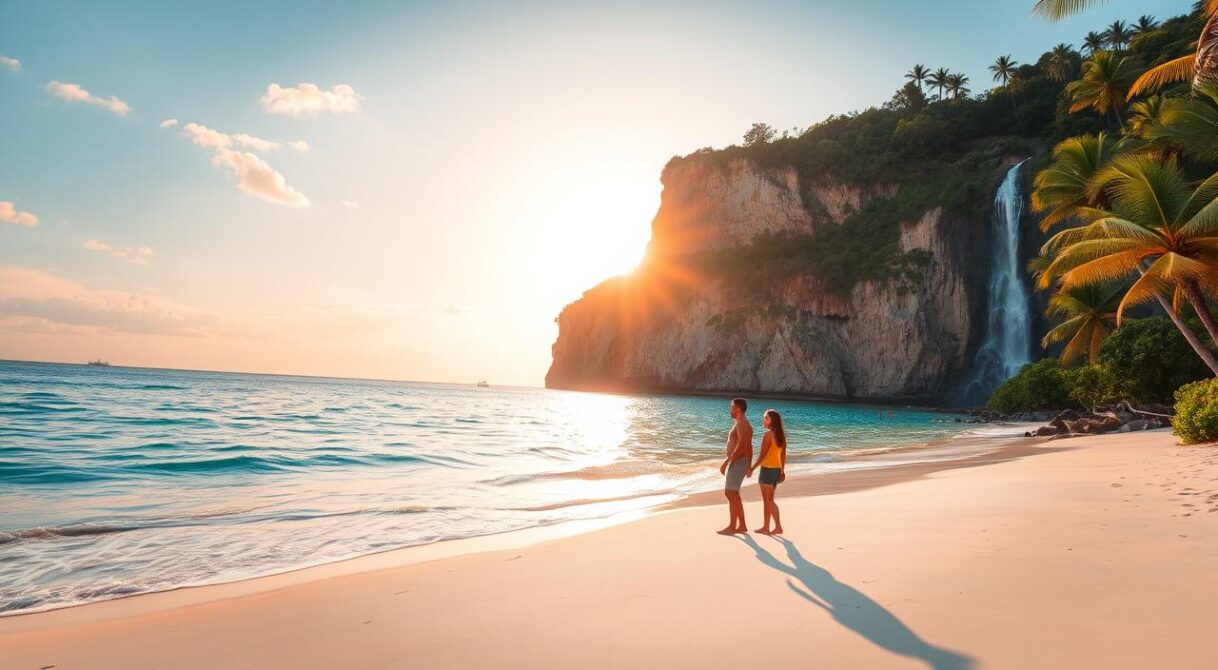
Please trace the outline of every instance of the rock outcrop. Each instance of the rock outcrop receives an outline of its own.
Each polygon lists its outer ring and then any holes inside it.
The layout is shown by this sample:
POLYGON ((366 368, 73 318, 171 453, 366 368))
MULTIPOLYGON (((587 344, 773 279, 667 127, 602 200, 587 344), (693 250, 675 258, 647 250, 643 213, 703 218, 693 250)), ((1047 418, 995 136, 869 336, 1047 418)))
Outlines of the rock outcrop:
POLYGON ((954 376, 966 366, 982 323, 985 274, 989 221, 956 220, 936 206, 900 224, 899 248, 903 252, 919 251, 927 261, 912 277, 857 282, 847 293, 831 291, 814 273, 788 272, 759 291, 743 292, 726 280, 700 272, 690 259, 707 252, 730 253, 764 235, 810 236, 823 226, 837 226, 876 197, 892 197, 901 187, 892 183, 864 187, 841 183, 802 184, 794 168, 765 170, 741 159, 724 164, 694 156, 674 162, 662 177, 663 193, 645 263, 631 275, 608 280, 563 309, 546 386, 552 388, 631 391, 740 391, 862 400, 881 399, 932 402, 942 398, 954 376))

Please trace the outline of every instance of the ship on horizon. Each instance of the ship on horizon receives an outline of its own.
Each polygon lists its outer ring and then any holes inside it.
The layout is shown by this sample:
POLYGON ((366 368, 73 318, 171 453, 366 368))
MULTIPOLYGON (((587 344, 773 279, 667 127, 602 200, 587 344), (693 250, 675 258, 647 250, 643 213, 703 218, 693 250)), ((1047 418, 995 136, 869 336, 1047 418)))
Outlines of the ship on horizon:
POLYGON ((98 359, 92 360, 87 361, 87 365, 91 366, 110 367, 110 363, 103 360, 99 357, 98 359))

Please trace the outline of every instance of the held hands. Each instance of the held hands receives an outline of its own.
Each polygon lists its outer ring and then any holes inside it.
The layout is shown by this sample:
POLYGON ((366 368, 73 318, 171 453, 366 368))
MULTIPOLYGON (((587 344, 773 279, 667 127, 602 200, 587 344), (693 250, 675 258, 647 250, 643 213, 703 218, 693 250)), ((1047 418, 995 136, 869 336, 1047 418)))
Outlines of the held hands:
POLYGON ((780 470, 780 475, 778 480, 780 484, 781 483, 784 482, 786 477, 785 474, 785 469, 781 471, 780 470))
POLYGON ((755 469, 754 467, 750 467, 747 472, 746 478, 752 478, 755 469))

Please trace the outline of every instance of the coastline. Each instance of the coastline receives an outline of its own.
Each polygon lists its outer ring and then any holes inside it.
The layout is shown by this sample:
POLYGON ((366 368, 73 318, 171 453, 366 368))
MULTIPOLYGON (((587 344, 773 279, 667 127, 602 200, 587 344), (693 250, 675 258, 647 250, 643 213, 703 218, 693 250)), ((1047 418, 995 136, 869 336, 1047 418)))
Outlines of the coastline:
POLYGON ((1161 431, 1061 440, 1029 459, 1009 453, 986 462, 900 477, 881 486, 782 499, 787 539, 715 536, 723 511, 713 507, 677 508, 590 532, 402 563, 399 559, 428 549, 412 548, 257 580, 149 595, 0 619, 1 667, 308 667, 417 665, 423 667, 708 667, 817 659, 823 667, 1060 668, 1206 667, 1218 645, 1207 632, 1218 608, 1210 595, 1218 583, 1218 453, 1213 446, 1179 447, 1170 433, 1161 431), (740 617, 765 617, 775 644, 757 645, 716 635, 740 617))
MULTIPOLYGON (((0 619, 1 668, 200 668, 280 665, 298 668, 369 665, 535 668, 539 666, 708 668, 727 664, 792 663, 814 659, 825 668, 1147 668, 1205 668, 1218 649, 1208 631, 1218 606, 1209 596, 1218 580, 1218 446, 1180 447, 1167 429, 1062 441, 1019 439, 981 456, 942 461, 932 472, 912 467, 863 470, 874 478, 825 490, 827 474, 812 492, 780 497, 788 538, 716 536, 723 509, 692 504, 597 529, 539 529, 408 548, 253 580, 150 594, 0 619), (765 616, 778 643, 760 647, 716 635, 740 615, 748 616, 753 636, 757 616, 765 616)), ((755 527, 759 508, 748 502, 747 512, 755 527)))
MULTIPOLYGON (((498 532, 397 547, 260 574, 178 586, 109 597, 105 599, 18 611, 0 612, 0 621, 119 603, 124 614, 156 612, 164 606, 175 607, 214 599, 260 592, 315 580, 484 552, 511 549, 587 533, 675 509, 720 505, 723 500, 719 487, 678 494, 678 498, 599 517, 577 519, 498 532)), ((1011 424, 1009 434, 987 436, 975 434, 976 429, 963 429, 957 434, 923 443, 888 443, 861 452, 851 452, 830 462, 846 467, 820 472, 794 472, 783 486, 785 496, 798 497, 844 493, 916 479, 941 470, 980 465, 1036 454, 1033 446, 1046 438, 1022 438, 1019 425, 1011 424), (953 452, 945 457, 928 459, 924 456, 947 449, 953 452)), ((744 501, 760 502, 760 495, 753 479, 741 490, 744 501)), ((651 497, 663 498, 668 496, 642 493, 627 498, 642 500, 651 497)), ((796 466, 809 464, 793 461, 796 466)))

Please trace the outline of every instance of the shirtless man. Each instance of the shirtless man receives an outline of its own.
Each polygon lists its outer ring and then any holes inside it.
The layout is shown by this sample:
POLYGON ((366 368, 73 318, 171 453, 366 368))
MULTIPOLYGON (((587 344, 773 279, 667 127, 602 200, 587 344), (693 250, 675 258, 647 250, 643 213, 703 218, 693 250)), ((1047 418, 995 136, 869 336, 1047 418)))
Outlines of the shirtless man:
POLYGON ((752 445, 753 429, 746 416, 747 404, 743 398, 733 398, 730 405, 730 414, 734 421, 733 426, 729 432, 725 459, 720 468, 720 472, 726 476, 725 493, 729 506, 729 525, 717 532, 721 534, 747 533, 747 527, 744 517, 744 510, 740 494, 740 489, 752 458, 752 445))

